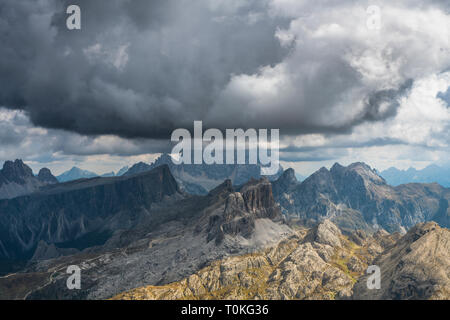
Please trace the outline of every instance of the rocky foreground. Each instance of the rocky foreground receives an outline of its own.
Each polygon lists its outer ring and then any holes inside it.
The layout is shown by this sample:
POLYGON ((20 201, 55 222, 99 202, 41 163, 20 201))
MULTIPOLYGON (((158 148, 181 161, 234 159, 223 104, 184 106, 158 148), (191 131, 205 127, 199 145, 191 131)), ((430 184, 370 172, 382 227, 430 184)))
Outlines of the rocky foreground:
POLYGON ((431 222, 417 225, 402 237, 398 233, 392 234, 380 231, 369 237, 363 232, 357 231, 345 237, 334 224, 327 220, 312 229, 308 230, 297 230, 294 235, 267 249, 257 253, 237 256, 215 261, 198 272, 180 281, 161 286, 145 286, 117 295, 112 299, 450 299, 450 231, 431 222), (379 265, 381 272, 381 289, 368 290, 366 284, 367 280, 366 269, 371 264, 379 265))

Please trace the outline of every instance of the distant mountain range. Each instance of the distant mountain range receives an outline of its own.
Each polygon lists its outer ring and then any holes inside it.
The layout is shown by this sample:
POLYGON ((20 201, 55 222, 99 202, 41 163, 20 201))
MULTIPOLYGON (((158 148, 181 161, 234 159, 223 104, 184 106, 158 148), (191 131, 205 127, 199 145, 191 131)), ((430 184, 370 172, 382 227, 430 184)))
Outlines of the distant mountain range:
POLYGON ((421 170, 418 170, 414 168, 410 168, 407 170, 400 170, 394 167, 388 169, 381 172, 380 175, 386 180, 388 184, 395 186, 408 183, 438 183, 445 187, 450 187, 450 167, 442 167, 432 164, 421 170))
POLYGON ((86 170, 81 169, 77 167, 73 167, 69 170, 56 177, 57 178, 59 182, 65 182, 72 181, 80 179, 86 179, 100 176, 103 177, 110 177, 119 176, 123 175, 127 170, 128 172, 128 166, 124 166, 126 167, 121 168, 117 173, 111 172, 100 175, 94 172, 86 170))
MULTIPOLYGON (((210 165, 204 164, 199 165, 189 164, 181 164, 177 165, 173 163, 171 156, 167 154, 163 154, 151 164, 140 162, 132 166, 124 175, 131 175, 151 170, 161 165, 168 165, 174 177, 180 185, 180 188, 191 194, 204 195, 220 184, 226 179, 230 179, 233 185, 241 185, 252 179, 257 179, 261 178, 261 165, 243 165, 235 164, 231 165, 225 164, 214 164, 210 165)), ((283 170, 280 165, 278 173, 273 176, 268 176, 268 180, 275 180, 282 174, 283 170)))
POLYGON ((98 175, 95 173, 87 170, 83 170, 77 167, 72 167, 71 169, 67 171, 56 177, 57 178, 59 182, 64 182, 76 180, 78 179, 89 178, 97 177, 98 175))

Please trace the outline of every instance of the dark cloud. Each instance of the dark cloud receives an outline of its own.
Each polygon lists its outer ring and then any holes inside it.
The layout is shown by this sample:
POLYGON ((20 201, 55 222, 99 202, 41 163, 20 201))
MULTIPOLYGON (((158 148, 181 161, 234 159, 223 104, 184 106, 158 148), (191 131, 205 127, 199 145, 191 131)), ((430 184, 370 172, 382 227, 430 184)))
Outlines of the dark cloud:
MULTIPOLYGON (((270 0, 215 1, 161 0, 60 1, 56 0, 3 0, 0 4, 0 104, 12 109, 25 110, 35 125, 89 135, 111 134, 127 138, 167 139, 175 128, 191 128, 194 120, 204 120, 204 127, 232 128, 239 127, 280 128, 282 134, 316 133, 346 133, 361 122, 383 120, 396 114, 399 98, 411 84, 406 72, 400 74, 400 85, 381 86, 368 83, 346 55, 356 52, 364 54, 366 40, 356 39, 351 33, 332 35, 325 37, 314 34, 333 23, 312 7, 304 20, 294 11, 289 15, 276 14, 270 0), (82 12, 82 30, 67 31, 65 9, 70 4, 80 5, 82 12), (283 32, 295 35, 294 41, 283 40, 283 32)), ((102 151, 119 154, 132 152, 111 148, 102 151)), ((399 45, 391 61, 396 61, 404 48, 399 45)), ((86 154, 95 153, 94 148, 84 148, 86 154)), ((60 147, 70 153, 70 145, 60 147)))
POLYGON ((192 126, 192 121, 201 118, 233 74, 254 73, 259 66, 278 63, 286 52, 274 37, 276 28, 285 24, 282 19, 272 19, 266 14, 261 21, 250 21, 249 14, 259 14, 265 8, 265 1, 247 1, 248 5, 239 9, 228 8, 226 2, 223 9, 205 6, 209 2, 176 1, 176 7, 173 1, 39 1, 20 1, 2 1, 0 14, 4 32, 0 36, 1 45, 0 52, 0 85, 3 89, 0 95, 0 103, 10 108, 26 109, 33 123, 40 126, 69 130, 84 134, 115 134, 126 137, 144 137, 167 138, 174 128, 192 126), (69 3, 80 5, 82 12, 82 31, 68 31, 65 26, 65 9, 69 3))

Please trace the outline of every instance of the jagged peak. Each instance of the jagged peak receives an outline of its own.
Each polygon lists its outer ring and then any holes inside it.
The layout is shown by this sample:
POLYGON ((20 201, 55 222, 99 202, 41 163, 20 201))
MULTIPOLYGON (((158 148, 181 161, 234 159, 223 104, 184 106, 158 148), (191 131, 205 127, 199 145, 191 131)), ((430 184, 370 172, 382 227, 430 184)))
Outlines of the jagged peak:
POLYGON ((58 181, 55 176, 51 173, 50 169, 46 168, 41 168, 37 176, 38 179, 43 182, 56 183, 58 183, 58 181))
POLYGON ((136 163, 131 167, 134 168, 132 167, 143 166, 148 166, 150 165, 142 161, 136 163))
POLYGON ((353 163, 347 167, 347 170, 350 170, 355 172, 366 180, 369 180, 374 183, 381 184, 385 184, 386 182, 383 177, 381 177, 377 171, 365 163, 363 162, 355 162, 357 163, 353 163))
POLYGON ((330 172, 330 173, 334 175, 338 174, 339 175, 346 171, 349 168, 347 167, 346 167, 337 162, 331 167, 330 172))
POLYGON ((332 170, 333 170, 341 169, 346 168, 340 164, 341 163, 335 162, 331 169, 332 170))
POLYGON ((324 173, 328 173, 329 171, 326 167, 322 167, 316 172, 324 173))
POLYGON ((31 168, 24 163, 21 159, 16 159, 14 162, 9 160, 4 162, 3 168, 1 171, 4 176, 9 180, 16 181, 14 180, 20 179, 26 177, 33 177, 33 173, 31 168))

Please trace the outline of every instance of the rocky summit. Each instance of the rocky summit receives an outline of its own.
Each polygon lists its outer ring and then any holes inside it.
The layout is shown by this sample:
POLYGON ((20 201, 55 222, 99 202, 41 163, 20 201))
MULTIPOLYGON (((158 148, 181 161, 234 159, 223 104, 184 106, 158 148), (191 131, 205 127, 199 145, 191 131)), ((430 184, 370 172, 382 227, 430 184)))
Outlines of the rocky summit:
POLYGON ((0 171, 0 199, 11 199, 15 197, 32 193, 39 190, 42 187, 49 184, 54 184, 58 182, 55 177, 51 174, 50 170, 46 168, 41 169, 38 175, 34 176, 31 168, 24 163, 19 158, 14 161, 6 161, 0 171))

